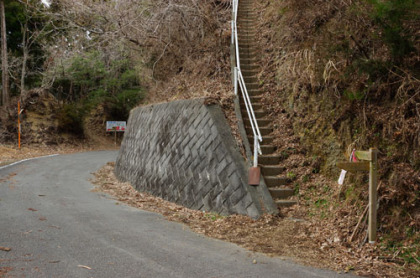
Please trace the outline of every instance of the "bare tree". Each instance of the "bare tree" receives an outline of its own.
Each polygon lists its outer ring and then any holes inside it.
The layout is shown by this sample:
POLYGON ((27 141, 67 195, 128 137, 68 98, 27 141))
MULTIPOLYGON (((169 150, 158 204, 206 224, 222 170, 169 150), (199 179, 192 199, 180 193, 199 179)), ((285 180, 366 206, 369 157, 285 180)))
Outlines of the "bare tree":
POLYGON ((27 63, 30 58, 30 51, 32 47, 41 37, 45 37, 55 31, 52 27, 49 31, 46 31, 48 24, 43 22, 40 26, 34 26, 33 30, 30 30, 29 23, 34 17, 43 13, 43 11, 40 11, 39 6, 41 4, 32 4, 28 1, 24 1, 18 0, 24 7, 24 19, 20 22, 21 26, 22 34, 22 57, 20 77, 20 85, 21 97, 25 97, 26 91, 25 80, 27 76, 27 63))
POLYGON ((6 30, 6 24, 5 13, 4 0, 0 0, 0 6, 1 28, 1 35, 2 57, 2 105, 5 106, 8 104, 9 98, 9 86, 8 65, 7 45, 6 30))

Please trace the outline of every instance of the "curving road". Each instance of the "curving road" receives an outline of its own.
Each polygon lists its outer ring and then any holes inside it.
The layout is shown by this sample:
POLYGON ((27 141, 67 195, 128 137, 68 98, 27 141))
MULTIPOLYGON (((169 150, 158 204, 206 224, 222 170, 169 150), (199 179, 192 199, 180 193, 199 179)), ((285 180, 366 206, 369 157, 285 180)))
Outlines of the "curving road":
POLYGON ((107 162, 115 160, 117 153, 106 151, 64 155, 36 159, 0 169, 0 246, 13 248, 10 252, 0 251, 0 271, 6 267, 12 269, 5 277, 348 277, 333 272, 300 266, 283 260, 249 252, 235 245, 197 235, 181 225, 164 220, 160 215, 120 205, 103 194, 91 192, 93 187, 89 181, 92 177, 91 173, 97 170, 107 162), (259 263, 253 264, 254 258, 259 263))

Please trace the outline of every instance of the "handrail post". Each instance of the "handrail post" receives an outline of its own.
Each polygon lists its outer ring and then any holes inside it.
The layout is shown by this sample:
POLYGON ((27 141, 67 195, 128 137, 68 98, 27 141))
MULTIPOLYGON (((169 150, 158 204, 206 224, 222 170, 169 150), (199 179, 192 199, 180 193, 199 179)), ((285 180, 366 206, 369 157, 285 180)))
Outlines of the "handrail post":
POLYGON ((254 138, 254 167, 258 167, 258 156, 259 142, 257 137, 255 135, 254 138))
POLYGON ((232 32, 231 37, 231 44, 234 45, 235 41, 235 33, 234 26, 234 22, 232 19, 231 24, 231 28, 232 32))
POLYGON ((234 93, 236 97, 238 93, 238 71, 237 67, 234 67, 234 93))

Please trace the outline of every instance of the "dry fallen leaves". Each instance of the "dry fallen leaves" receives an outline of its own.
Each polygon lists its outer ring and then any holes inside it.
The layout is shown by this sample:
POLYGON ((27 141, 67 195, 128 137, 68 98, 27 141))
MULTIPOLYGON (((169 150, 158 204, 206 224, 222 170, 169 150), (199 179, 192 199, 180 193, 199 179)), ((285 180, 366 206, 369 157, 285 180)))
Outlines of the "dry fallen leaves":
POLYGON ((285 257, 304 264, 324 268, 328 268, 340 272, 353 272, 360 275, 368 275, 372 277, 417 277, 417 273, 411 269, 406 269, 395 263, 379 259, 377 245, 366 245, 359 248, 351 247, 337 235, 334 229, 329 232, 319 226, 319 223, 297 219, 266 215, 257 220, 241 215, 222 216, 208 212, 192 210, 136 190, 128 183, 122 183, 117 180, 114 174, 114 162, 110 162, 94 174, 95 178, 93 182, 97 187, 92 191, 101 191, 112 195, 119 201, 134 207, 162 214, 166 219, 186 224, 195 232, 211 237, 228 241, 239 245, 252 251, 264 253, 269 255, 285 257))
POLYGON ((91 267, 83 265, 78 265, 79 268, 82 268, 90 270, 93 269, 91 267))

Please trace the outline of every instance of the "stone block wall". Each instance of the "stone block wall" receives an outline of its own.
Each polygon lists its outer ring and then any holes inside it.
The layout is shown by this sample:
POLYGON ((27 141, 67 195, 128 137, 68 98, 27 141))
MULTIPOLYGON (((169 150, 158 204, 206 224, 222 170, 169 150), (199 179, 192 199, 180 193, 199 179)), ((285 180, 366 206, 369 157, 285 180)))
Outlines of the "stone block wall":
POLYGON ((236 144, 222 111, 218 105, 205 105, 205 99, 193 99, 153 105, 137 108, 131 111, 126 131, 116 163, 116 175, 121 180, 130 182, 137 190, 147 192, 162 198, 193 209, 217 212, 221 214, 246 214, 255 218, 264 213, 269 213, 275 210, 271 197, 266 188, 256 188, 247 184, 247 167, 244 160, 237 149, 236 144))

